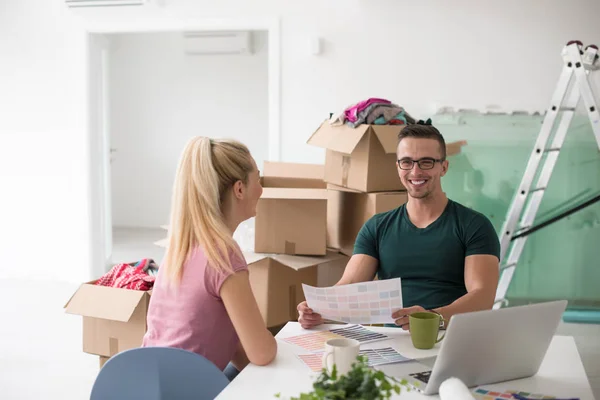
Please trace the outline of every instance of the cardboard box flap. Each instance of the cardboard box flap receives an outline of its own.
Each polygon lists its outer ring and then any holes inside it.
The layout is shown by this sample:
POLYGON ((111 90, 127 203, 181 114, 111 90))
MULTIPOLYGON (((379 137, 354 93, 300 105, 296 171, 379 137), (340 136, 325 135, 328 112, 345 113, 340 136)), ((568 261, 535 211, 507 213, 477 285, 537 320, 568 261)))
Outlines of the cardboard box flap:
POLYGON ((328 251, 327 255, 323 256, 300 256, 281 254, 275 254, 270 256, 275 260, 295 270, 299 270, 322 264, 328 262, 341 258, 342 256, 340 253, 328 251))
POLYGON ((328 149, 346 154, 351 154, 371 125, 362 124, 355 128, 352 128, 346 125, 338 126, 331 126, 328 121, 325 121, 313 134, 308 140, 307 143, 315 146, 328 149))
POLYGON ((344 192, 355 193, 361 194, 359 193, 365 193, 358 190, 349 188, 343 187, 329 183, 327 185, 327 189, 330 190, 340 191, 344 192))
POLYGON ((327 189, 315 189, 293 188, 267 188, 263 188, 263 193, 260 199, 287 199, 310 200, 327 200, 327 189))
POLYGON ((406 126, 402 125, 371 125, 371 126, 383 148, 386 153, 395 153, 397 149, 398 139, 398 135, 402 130, 406 126))
POLYGON ((324 179, 324 173, 325 169, 323 164, 309 164, 297 163, 273 162, 265 161, 263 168, 263 176, 268 177, 273 177, 296 178, 322 180, 324 179))
POLYGON ((461 152, 462 146, 467 145, 467 141, 463 140, 462 141, 458 141, 446 144, 446 156, 449 156, 458 154, 461 152))
POLYGON ((262 260, 266 258, 270 258, 295 270, 298 270, 318 265, 344 257, 345 256, 336 251, 332 251, 328 250, 326 256, 301 256, 281 254, 245 252, 243 253, 248 265, 249 265, 262 260))
POLYGON ((91 284, 83 284, 72 297, 65 306, 66 313, 84 316, 87 317, 98 318, 123 322, 128 322, 137 307, 147 292, 138 290, 119 289, 91 284))
POLYGON ((269 257, 269 254, 260 253, 256 253, 248 251, 243 251, 243 254, 247 264, 249 265, 257 262, 269 257))

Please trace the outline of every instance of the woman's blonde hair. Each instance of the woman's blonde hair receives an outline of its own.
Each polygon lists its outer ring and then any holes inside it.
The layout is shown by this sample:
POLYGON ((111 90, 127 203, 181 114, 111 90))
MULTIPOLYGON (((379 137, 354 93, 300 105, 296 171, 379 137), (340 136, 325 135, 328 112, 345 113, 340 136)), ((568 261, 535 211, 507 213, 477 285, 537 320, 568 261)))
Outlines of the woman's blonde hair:
POLYGON ((241 181, 247 185, 249 175, 255 168, 251 154, 245 145, 235 140, 215 139, 204 137, 194 137, 186 145, 180 158, 173 187, 168 244, 163 265, 165 275, 170 282, 180 282, 183 266, 195 246, 201 246, 207 257, 209 266, 221 271, 232 271, 230 260, 231 251, 238 255, 240 251, 223 217, 222 206, 225 194, 232 189, 235 182, 241 181))

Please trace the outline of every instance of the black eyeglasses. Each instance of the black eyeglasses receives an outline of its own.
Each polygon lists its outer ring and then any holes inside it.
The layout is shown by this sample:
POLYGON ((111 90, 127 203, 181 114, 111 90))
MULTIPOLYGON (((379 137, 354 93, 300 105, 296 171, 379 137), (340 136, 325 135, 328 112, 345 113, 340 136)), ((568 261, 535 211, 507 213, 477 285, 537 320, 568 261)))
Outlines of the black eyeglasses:
POLYGON ((407 170, 411 170, 414 166, 416 162, 421 170, 428 170, 434 167, 436 162, 441 162, 445 160, 441 159, 427 158, 423 158, 418 160, 406 159, 402 159, 397 161, 400 169, 407 170))

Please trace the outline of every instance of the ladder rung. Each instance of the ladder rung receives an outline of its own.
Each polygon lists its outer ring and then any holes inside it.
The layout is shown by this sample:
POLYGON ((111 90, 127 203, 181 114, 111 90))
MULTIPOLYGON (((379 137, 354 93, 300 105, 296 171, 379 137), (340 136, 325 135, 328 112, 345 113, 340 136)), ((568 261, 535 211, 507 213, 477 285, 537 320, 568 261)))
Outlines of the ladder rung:
POLYGON ((574 107, 563 107, 559 108, 559 111, 574 111, 577 109, 574 107))
POLYGON ((524 227, 520 227, 515 230, 514 235, 517 235, 521 233, 530 229, 532 227, 530 226, 522 226, 524 227))
POLYGON ((539 187, 535 188, 531 190, 530 189, 530 193, 536 192, 539 191, 543 191, 547 188, 545 187, 539 187))
POLYGON ((513 267, 514 267, 518 264, 516 263, 513 263, 509 264, 500 266, 500 271, 513 267))
POLYGON ((549 148, 544 150, 545 153, 552 152, 557 152, 561 150, 561 148, 549 148))

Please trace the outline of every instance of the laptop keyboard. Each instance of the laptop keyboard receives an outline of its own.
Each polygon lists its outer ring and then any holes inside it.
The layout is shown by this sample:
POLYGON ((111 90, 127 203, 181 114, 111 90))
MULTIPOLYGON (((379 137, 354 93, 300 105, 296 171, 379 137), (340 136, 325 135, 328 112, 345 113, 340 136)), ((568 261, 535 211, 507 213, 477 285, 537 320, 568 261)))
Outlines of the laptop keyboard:
POLYGON ((427 384, 431 375, 432 371, 424 371, 426 372, 422 372, 409 374, 411 376, 418 380, 419 380, 427 384))

